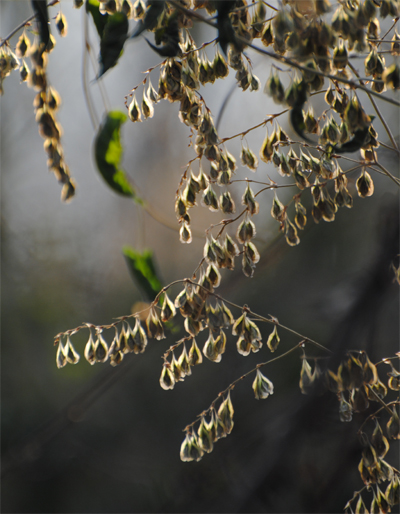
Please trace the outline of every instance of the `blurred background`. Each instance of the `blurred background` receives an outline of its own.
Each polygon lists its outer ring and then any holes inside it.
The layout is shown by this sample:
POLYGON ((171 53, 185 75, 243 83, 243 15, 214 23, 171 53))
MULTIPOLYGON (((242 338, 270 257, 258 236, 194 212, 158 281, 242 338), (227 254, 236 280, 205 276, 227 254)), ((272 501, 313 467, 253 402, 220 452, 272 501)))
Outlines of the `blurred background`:
MULTIPOLYGON (((205 362, 171 392, 160 389, 161 355, 178 337, 150 342, 144 355, 128 355, 118 369, 101 363, 92 367, 82 359, 79 365, 56 369, 54 335, 87 321, 103 325, 130 311, 144 297, 130 276, 122 254, 122 245, 153 249, 159 274, 164 284, 191 275, 201 258, 205 238, 196 236, 191 246, 180 244, 174 210, 175 192, 187 161, 195 155, 188 145, 189 129, 178 120, 178 105, 162 101, 156 105, 154 118, 141 123, 123 125, 124 167, 143 195, 175 230, 158 223, 129 201, 114 194, 97 173, 93 160, 94 133, 82 91, 82 69, 84 9, 76 10, 68 0, 60 4, 69 24, 68 37, 60 38, 51 22, 57 45, 49 57, 48 78, 64 102, 57 118, 63 128, 65 159, 78 186, 76 197, 68 204, 60 203, 61 186, 47 169, 42 140, 38 133, 32 104, 35 92, 19 82, 18 71, 5 80, 1 105, 2 369, 2 512, 341 512, 346 502, 363 485, 356 469, 361 456, 356 433, 366 414, 356 414, 352 423, 340 423, 337 398, 331 393, 316 398, 302 395, 299 389, 300 351, 263 369, 276 388, 274 395, 264 401, 254 401, 251 376, 239 384, 232 393, 235 426, 231 435, 216 444, 213 452, 197 463, 183 463, 178 456, 184 428, 233 380, 271 356, 267 347, 245 359, 236 352, 236 340, 231 336, 221 363, 205 362)), ((399 350, 399 287, 392 282, 391 261, 398 253, 398 190, 386 176, 374 174, 375 195, 359 200, 355 187, 358 171, 349 180, 355 208, 339 210, 333 223, 309 221, 297 247, 289 247, 278 233, 278 224, 270 218, 272 192, 259 195, 260 209, 256 222, 261 260, 252 279, 245 279, 240 269, 224 272, 219 294, 264 316, 274 314, 285 325, 339 352, 354 348, 365 348, 375 362, 399 350)), ((277 109, 262 91, 244 93, 237 88, 232 70, 228 78, 200 90, 215 118, 228 97, 218 130, 220 137, 228 137, 258 123, 277 109)), ((142 38, 128 43, 118 66, 103 78, 110 108, 125 111, 124 98, 143 78, 142 72, 160 61, 142 38)), ((2 0, 0 7, 0 37, 5 36, 31 14, 31 2, 2 0)), ((284 182, 272 165, 261 164, 256 176, 239 165, 236 178, 284 182)), ((193 210, 193 226, 199 233, 221 218, 202 207, 193 210)), ((271 63, 249 52, 262 86, 270 74, 271 63)), ((398 174, 398 156, 380 147, 379 159, 394 174, 398 174)), ((382 111, 398 139, 398 111, 381 101, 382 111)), ((90 92, 100 119, 105 109, 97 83, 89 83, 90 92)), ((263 127, 247 136, 248 145, 257 153, 265 134, 263 127)), ((282 330, 279 351, 285 352, 300 340, 282 330)), ((194 36, 200 43, 216 36, 206 28, 196 25, 194 36)), ((234 139, 227 147, 239 163, 240 139, 234 139)), ((72 340, 82 356, 87 334, 79 334, 72 340)), ((400 455, 394 447, 386 459, 396 466, 400 455)), ((237 205, 245 188, 244 181, 236 183, 237 205)), ((97 36, 90 24, 90 38, 97 53, 97 36)), ((381 141, 388 142, 380 124, 375 124, 381 141)), ((157 69, 150 75, 155 86, 159 83, 157 69)), ((285 118, 281 126, 294 137, 285 118)), ((215 50, 212 45, 206 54, 212 60, 215 50)), ((20 32, 10 40, 14 49, 20 32)), ((271 327, 260 327, 267 338, 271 327)), ((49 10, 54 18, 59 10, 57 6, 49 10)), ((89 79, 98 72, 89 66, 89 79)), ((322 97, 314 106, 324 108, 322 97)), ((202 348, 205 334, 197 341, 202 348)))

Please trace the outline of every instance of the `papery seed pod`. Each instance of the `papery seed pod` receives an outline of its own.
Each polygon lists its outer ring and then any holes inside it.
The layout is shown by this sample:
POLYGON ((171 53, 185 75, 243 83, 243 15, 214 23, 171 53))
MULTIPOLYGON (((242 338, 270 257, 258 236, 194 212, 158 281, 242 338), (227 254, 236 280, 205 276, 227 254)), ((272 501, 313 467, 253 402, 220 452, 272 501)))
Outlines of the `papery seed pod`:
POLYGON ((206 275, 214 288, 216 288, 220 285, 221 277, 220 273, 217 267, 213 264, 209 264, 206 271, 206 275))
POLYGON ((67 360, 64 349, 64 346, 63 346, 61 341, 59 341, 56 356, 56 364, 58 369, 60 369, 66 365, 68 361, 67 360))
POLYGON ((240 336, 237 342, 237 349, 238 353, 244 356, 248 356, 250 354, 251 350, 251 343, 245 340, 246 339, 242 336, 240 336))
POLYGON ((398 414, 397 414, 395 406, 393 406, 392 409, 393 413, 388 422, 386 426, 386 428, 389 439, 400 439, 400 423, 398 414))
POLYGON ((269 79, 268 79, 264 88, 264 92, 273 98, 274 102, 280 104, 285 101, 285 92, 282 84, 277 74, 273 72, 269 79))
MULTIPOLYGON (((165 364, 164 364, 162 368, 162 370, 160 378, 160 383, 161 387, 165 390, 173 389, 175 384, 175 380, 174 375, 171 370, 169 365, 165 364)), ((181 455, 181 458, 183 461, 182 457, 181 455)))
POLYGON ((55 89, 50 86, 47 90, 47 107, 53 111, 57 110, 60 107, 61 103, 61 98, 59 94, 55 89))
POLYGON ((375 450, 378 457, 383 458, 389 450, 389 444, 386 438, 383 434, 383 431, 376 419, 376 425, 371 438, 371 443, 375 450))
POLYGON ((180 235, 180 240, 183 244, 184 243, 190 244, 192 241, 192 235, 190 225, 185 221, 181 226, 179 233, 180 235))
POLYGON ((183 192, 182 191, 182 196, 184 204, 189 207, 192 207, 196 205, 196 195, 198 187, 194 183, 190 180, 188 180, 185 188, 183 192))
POLYGON ((250 215, 258 214, 259 210, 259 204, 255 199, 254 194, 251 188, 249 182, 248 184, 244 194, 243 195, 242 200, 242 204, 246 206, 247 210, 250 215))
POLYGON ((236 244, 231 237, 227 234, 225 238, 224 247, 226 251, 230 256, 234 257, 238 255, 239 254, 239 250, 236 244))
POLYGON ((221 404, 218 410, 218 420, 225 430, 225 434, 229 434, 232 430, 234 425, 233 418, 234 411, 230 396, 230 391, 224 401, 221 404))
POLYGON ((330 86, 325 94, 325 98, 324 96, 325 101, 328 105, 332 106, 335 99, 335 95, 334 91, 331 86, 330 86))
POLYGON ((299 244, 300 240, 298 236, 296 227, 295 226, 290 220, 286 218, 285 221, 285 238, 287 243, 291 246, 295 246, 299 244))
POLYGON ((68 26, 67 21, 64 15, 60 11, 56 17, 55 23, 57 29, 59 33, 62 37, 66 36, 68 31, 68 26))
POLYGON ((368 511, 365 505, 361 496, 362 495, 360 495, 357 502, 356 507, 355 513, 359 514, 363 513, 367 513, 368 511))
POLYGON ((255 266, 248 253, 247 252, 243 252, 242 259, 242 271, 244 275, 248 278, 252 278, 254 271, 255 266))
POLYGON ((184 325, 185 330, 193 337, 197 336, 199 332, 203 329, 201 322, 197 321, 191 317, 190 316, 185 318, 184 325))
POLYGON ((256 232, 256 228, 254 223, 249 219, 244 219, 241 223, 238 228, 236 233, 236 237, 239 242, 243 244, 249 241, 255 236, 256 232))
POLYGON ((338 395, 339 401, 339 413, 340 421, 345 422, 350 422, 352 419, 352 410, 351 406, 345 399, 343 393, 339 393, 338 395))
MULTIPOLYGON (((27 81, 29 78, 29 69, 24 59, 20 68, 20 81, 21 83, 27 81)), ((1 76, 1 71, 0 74, 1 76)))
POLYGON ((261 36, 261 40, 264 45, 267 46, 271 45, 273 42, 273 35, 272 26, 270 21, 268 21, 265 25, 261 36))
POLYGON ((190 365, 188 356, 185 345, 184 344, 183 349, 183 350, 178 360, 178 364, 180 367, 182 371, 184 376, 190 376, 192 372, 191 371, 191 367, 190 365))
POLYGON ((351 402, 352 408, 354 412, 364 412, 369 406, 369 402, 366 395, 365 390, 364 388, 360 388, 356 389, 353 389, 351 395, 351 402))
POLYGON ((296 166, 295 167, 293 171, 293 175, 296 182, 297 187, 301 190, 302 190, 309 187, 310 185, 307 178, 302 172, 302 168, 301 164, 296 166))
POLYGON ((179 219, 186 214, 186 206, 181 196, 178 196, 175 202, 175 212, 178 219, 179 219))
POLYGON ((258 263, 260 259, 260 255, 256 247, 253 242, 249 242, 244 245, 244 252, 249 259, 254 264, 258 263))
POLYGON ((286 218, 286 208, 280 201, 275 193, 271 209, 271 216, 276 220, 280 222, 284 221, 286 218))
POLYGON ((89 339, 86 344, 85 347, 84 354, 85 358, 89 363, 89 364, 93 365, 96 363, 95 352, 95 346, 91 330, 90 332, 89 339))
POLYGON ((359 178, 357 180, 356 184, 358 195, 362 198, 369 197, 370 195, 371 197, 374 192, 374 184, 371 177, 368 172, 364 169, 361 174, 359 178))
POLYGON ((291 174, 291 170, 288 163, 287 158, 284 154, 282 154, 280 155, 281 159, 281 163, 278 169, 279 174, 282 176, 290 176, 291 174))
POLYGON ((148 336, 150 338, 154 338, 158 340, 164 339, 165 337, 163 326, 157 313, 154 307, 152 307, 146 319, 146 324, 148 336))
POLYGON ((78 363, 80 359, 80 355, 77 353, 72 344, 70 338, 70 336, 68 335, 66 343, 64 347, 63 352, 68 363, 73 364, 74 364, 78 363))
POLYGON ((198 347, 195 339, 193 337, 191 347, 189 351, 188 357, 189 365, 192 366, 202 363, 203 359, 202 355, 199 348, 198 347))
POLYGON ((271 352, 274 352, 277 348, 279 344, 280 340, 280 338, 277 331, 277 326, 275 325, 273 330, 269 336, 267 341, 267 345, 271 352))
POLYGON ((398 475, 394 475, 389 484, 385 492, 385 495, 389 504, 393 506, 394 505, 396 505, 400 503, 400 484, 399 477, 398 475))
POLYGON ((269 396, 273 394, 274 390, 273 383, 266 377, 262 374, 259 368, 257 368, 256 377, 252 385, 256 400, 257 399, 265 399, 269 396))
POLYGON ((143 0, 136 0, 134 4, 133 5, 132 12, 133 18, 135 21, 139 21, 139 19, 143 18, 144 15, 146 11, 146 6, 143 0))
POLYGON ((24 31, 19 38, 17 43, 16 46, 16 55, 21 58, 27 55, 29 52, 31 45, 29 38, 26 35, 24 31))
POLYGON ((214 337, 211 331, 210 330, 209 335, 209 336, 204 345, 203 349, 203 353, 205 357, 213 362, 217 362, 216 363, 220 362, 222 358, 217 349, 216 346, 214 337))
POLYGON ((141 120, 141 111, 140 111, 138 103, 136 99, 136 95, 133 95, 133 97, 128 109, 128 115, 132 122, 140 122, 141 120))
POLYGON ((231 192, 226 192, 221 195, 219 202, 222 212, 226 213, 227 214, 231 214, 235 212, 235 205, 230 193, 231 192))
POLYGON ((144 119, 151 118, 153 117, 154 113, 154 109, 153 104, 149 99, 145 93, 143 94, 142 103, 142 111, 144 119))
POLYGON ((213 445, 214 435, 213 431, 212 422, 208 423, 205 420, 204 416, 202 416, 200 424, 198 430, 198 441, 201 448, 204 452, 210 453, 213 449, 213 445))
POLYGON ((99 333, 98 331, 96 340, 94 344, 94 355, 96 362, 105 362, 108 358, 108 353, 109 349, 107 344, 100 331, 99 333))
POLYGON ((219 51, 218 49, 217 51, 213 61, 212 65, 215 75, 216 78, 224 78, 229 74, 229 70, 226 62, 219 51))
POLYGON ((204 204, 205 205, 213 212, 217 212, 219 208, 217 195, 211 186, 211 184, 209 184, 207 188, 203 193, 203 196, 202 200, 204 204))
POLYGON ((226 185, 230 184, 232 173, 229 169, 226 169, 226 170, 219 174, 217 180, 218 185, 226 185))
POLYGON ((342 70, 347 66, 348 62, 348 54, 346 46, 341 42, 338 47, 335 48, 333 54, 333 64, 336 69, 341 70, 342 70))
POLYGON ((394 63, 386 69, 385 70, 382 75, 382 79, 386 86, 391 89, 400 89, 400 68, 398 64, 394 63))
POLYGON ((166 322, 173 318, 176 314, 176 310, 174 305, 173 303, 168 296, 166 292, 164 294, 164 298, 160 316, 162 321, 162 322, 166 322))

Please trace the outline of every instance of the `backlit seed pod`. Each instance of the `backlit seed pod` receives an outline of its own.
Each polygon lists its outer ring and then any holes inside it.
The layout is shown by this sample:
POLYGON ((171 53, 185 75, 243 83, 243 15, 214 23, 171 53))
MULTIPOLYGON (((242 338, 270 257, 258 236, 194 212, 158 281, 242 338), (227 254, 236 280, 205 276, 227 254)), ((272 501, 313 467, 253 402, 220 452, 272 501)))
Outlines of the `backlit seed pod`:
POLYGON ((216 288, 220 285, 221 277, 219 270, 218 270, 214 264, 209 264, 206 271, 206 275, 214 288, 216 288))
POLYGON ((180 235, 180 240, 183 244, 184 243, 190 244, 192 241, 192 235, 190 225, 185 221, 181 226, 179 233, 180 235))
POLYGON ((95 351, 95 344, 92 336, 92 332, 90 331, 89 339, 86 344, 85 346, 84 355, 86 360, 92 365, 96 364, 95 351))
POLYGON ((243 252, 242 259, 242 271, 244 275, 248 278, 252 278, 253 277, 255 265, 254 264, 250 258, 247 252, 243 252))
POLYGON ((42 91, 46 89, 47 85, 47 79, 45 71, 41 68, 36 67, 32 69, 32 71, 29 76, 29 86, 34 88, 37 91, 42 91))
POLYGON ((166 322, 173 318, 175 316, 176 312, 175 306, 168 296, 166 292, 164 294, 164 298, 160 316, 162 321, 162 322, 166 322))
POLYGON ((248 356, 250 354, 251 350, 251 343, 245 340, 243 336, 240 336, 240 337, 237 342, 237 349, 238 353, 244 356, 248 356))
POLYGON ((252 388, 254 392, 256 399, 265 399, 269 396, 273 394, 274 390, 273 383, 266 377, 262 374, 259 368, 257 368, 256 375, 255 379, 252 385, 252 388))
POLYGON ((228 169, 218 175, 217 179, 217 183, 220 185, 226 185, 230 184, 232 174, 230 170, 228 169))
POLYGON ((285 238, 287 243, 291 246, 295 246, 299 244, 300 242, 295 225, 289 220, 285 218, 285 238))
POLYGON ((154 307, 152 307, 146 320, 147 333, 150 338, 154 338, 158 340, 164 339, 165 337, 163 326, 154 307))
POLYGON ((205 205, 213 212, 217 212, 219 208, 217 195, 211 186, 211 184, 210 183, 205 191, 204 191, 202 200, 204 204, 205 205))
POLYGON ((273 330, 269 336, 267 341, 267 345, 271 352, 274 352, 277 348, 279 344, 280 340, 277 329, 277 326, 275 325, 273 330))
POLYGON ((229 434, 232 430, 234 425, 233 418, 234 411, 232 403, 230 397, 230 391, 224 401, 223 401, 218 410, 218 416, 219 422, 224 428, 226 434, 229 434))
POLYGON ((229 235, 226 235, 224 245, 225 250, 231 257, 235 257, 239 254, 239 250, 236 244, 233 240, 229 235))
POLYGON ((332 106, 335 99, 335 95, 334 91, 331 86, 330 86, 327 91, 324 98, 325 98, 325 102, 329 105, 332 106))
POLYGON ((271 161, 273 153, 273 148, 271 138, 268 137, 268 131, 262 145, 259 154, 261 160, 267 163, 271 161))
POLYGON ((183 377, 186 376, 190 376, 192 372, 191 373, 191 368, 189 362, 189 360, 185 345, 184 344, 183 349, 183 350, 177 361, 179 367, 180 367, 183 377))
POLYGON ((152 103, 148 98, 144 92, 142 100, 142 111, 144 119, 151 118, 153 117, 154 113, 154 108, 152 103))
POLYGON ((184 204, 188 207, 192 207, 196 205, 196 192, 197 187, 193 186, 190 180, 189 180, 183 192, 182 193, 182 197, 184 204))
POLYGON ((196 320, 191 317, 186 317, 184 323, 184 327, 187 332, 193 337, 197 336, 199 332, 203 329, 202 323, 196 320))
POLYGON ((72 344, 70 338, 68 335, 66 343, 64 347, 64 354, 68 363, 73 364, 74 364, 78 363, 80 359, 80 355, 77 353, 72 344))
POLYGON ((226 192, 221 195, 219 202, 222 212, 226 214, 231 214, 235 212, 235 205, 230 193, 231 192, 226 192))
POLYGON ((61 98, 59 94, 55 89, 50 86, 47 90, 47 104, 48 108, 54 111, 58 109, 60 107, 61 103, 61 98))
POLYGON ((370 195, 371 197, 374 192, 374 184, 371 177, 368 172, 364 169, 361 174, 359 178, 357 180, 356 184, 358 195, 362 198, 369 197, 370 195))
POLYGON ((270 21, 268 21, 265 25, 261 36, 261 40, 264 45, 267 46, 271 45, 273 42, 273 35, 272 26, 270 21))
POLYGON ((128 115, 132 122, 136 122, 141 121, 141 112, 138 103, 136 99, 136 95, 134 95, 128 109, 128 115))
POLYGON ((282 222, 286 217, 286 210, 285 206, 280 202, 275 192, 273 203, 272 201, 271 215, 274 219, 280 222, 282 222))
POLYGON ((396 505, 400 503, 400 482, 399 477, 398 475, 394 475, 391 479, 389 484, 385 492, 385 495, 389 504, 393 506, 394 505, 396 505))
POLYGON ((212 65, 216 78, 225 78, 229 73, 229 69, 225 60, 219 51, 217 51, 213 61, 212 65))
POLYGON ((38 110, 36 116, 36 120, 39 126, 39 134, 45 139, 49 138, 54 139, 58 141, 61 136, 59 127, 52 115, 52 114, 43 108, 38 110))
POLYGON ((198 441, 201 448, 204 452, 210 453, 213 449, 213 436, 212 423, 206 423, 204 416, 202 416, 199 428, 198 429, 198 441))
POLYGON ((186 214, 186 210, 187 208, 181 196, 180 196, 176 199, 175 204, 175 212, 178 219, 185 215, 186 214))
POLYGON ((333 54, 333 64, 336 69, 340 70, 344 69, 347 66, 348 62, 348 54, 346 46, 341 42, 340 42, 339 46, 334 49, 333 54))
POLYGON ((189 365, 192 366, 202 363, 203 359, 202 355, 200 351, 194 338, 193 337, 191 347, 189 351, 188 358, 189 365))
POLYGON ((400 36, 397 31, 396 29, 392 38, 391 49, 391 54, 395 56, 396 56, 400 55, 400 36))
POLYGON ((133 3, 132 14, 134 20, 137 21, 142 18, 143 18, 144 15, 146 10, 146 6, 144 0, 136 0, 134 4, 133 3))
POLYGON ((29 69, 24 59, 20 68, 20 81, 21 83, 27 81, 29 77, 29 69))
POLYGON ((274 72, 273 72, 270 77, 267 81, 264 88, 264 92, 273 98, 274 102, 280 104, 285 101, 285 92, 282 84, 280 80, 278 75, 274 72))
POLYGON ((217 363, 221 361, 222 357, 221 356, 218 352, 212 332, 210 330, 209 335, 209 336, 203 348, 203 353, 205 357, 213 362, 217 363))
POLYGON ((68 362, 64 352, 64 348, 61 342, 61 340, 58 345, 56 356, 56 364, 59 369, 65 366, 67 363, 68 362))
POLYGON ((375 419, 376 425, 371 438, 371 443, 375 450, 378 457, 383 458, 389 450, 389 444, 386 438, 383 434, 383 432, 377 420, 375 419))
POLYGON ((364 62, 366 75, 368 76, 372 75, 375 71, 377 67, 378 56, 376 50, 376 48, 372 48, 371 52, 369 53, 364 62))
POLYGON ((30 41, 26 35, 24 31, 18 40, 16 47, 16 55, 21 58, 28 54, 29 50, 31 46, 30 41))
POLYGON ((301 190, 305 189, 306 188, 310 186, 309 182, 307 178, 303 173, 301 164, 300 164, 296 166, 295 167, 293 174, 297 187, 301 190))
POLYGON ((390 66, 383 72, 382 79, 385 84, 388 88, 395 89, 400 89, 400 66, 396 63, 394 63, 390 66))
POLYGON ((56 22, 56 27, 59 33, 62 37, 66 36, 68 31, 68 26, 67 21, 64 15, 60 11, 56 17, 55 24, 56 22))
POLYGON ((236 237, 240 243, 244 244, 245 242, 249 241, 255 236, 256 232, 256 228, 254 223, 249 219, 244 219, 241 223, 238 228, 236 233, 236 237))
POLYGON ((242 204, 246 206, 247 210, 250 215, 258 214, 259 210, 259 204, 255 199, 254 194, 249 184, 248 185, 242 198, 242 204))
POLYGON ((133 329, 130 330, 130 336, 132 340, 131 343, 131 347, 132 351, 136 354, 143 353, 147 345, 148 341, 145 331, 142 326, 138 317, 136 317, 135 325, 133 329))
MULTIPOLYGON (((161 387, 165 390, 173 389, 175 384, 175 378, 169 364, 164 364, 162 370, 160 378, 160 383, 161 387)), ((181 459, 184 460, 182 457, 181 455, 181 459)))
POLYGON ((253 242, 249 242, 244 245, 244 251, 246 255, 251 261, 254 264, 258 263, 260 259, 260 255, 256 247, 253 242))
POLYGON ((108 358, 109 354, 109 349, 107 344, 100 332, 97 335, 97 336, 96 340, 94 344, 94 357, 96 361, 101 363, 105 362, 108 358))
POLYGON ((122 0, 120 11, 126 14, 127 18, 131 18, 132 14, 132 5, 130 1, 128 0, 122 0))

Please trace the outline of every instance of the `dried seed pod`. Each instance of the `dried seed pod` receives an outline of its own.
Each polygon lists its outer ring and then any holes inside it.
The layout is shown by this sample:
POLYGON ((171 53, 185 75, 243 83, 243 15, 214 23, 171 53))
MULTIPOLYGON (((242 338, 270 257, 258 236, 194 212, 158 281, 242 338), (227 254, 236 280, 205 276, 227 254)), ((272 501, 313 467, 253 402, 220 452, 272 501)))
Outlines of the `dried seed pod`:
POLYGON ((136 0, 134 4, 133 3, 132 14, 134 21, 138 21, 143 18, 146 11, 146 6, 144 2, 144 0, 136 0))
POLYGON ((241 223, 238 228, 236 233, 236 237, 240 243, 244 244, 245 243, 249 241, 255 236, 256 232, 256 228, 254 223, 249 219, 244 219, 241 223))
POLYGON ((358 195, 362 198, 369 197, 370 195, 371 197, 374 192, 374 184, 371 177, 368 172, 364 169, 363 170, 360 176, 357 180, 356 184, 358 195))
POLYGON ((218 410, 218 422, 224 427, 225 435, 229 434, 232 430, 234 425, 233 418, 234 411, 230 396, 230 391, 224 401, 221 404, 218 410))
POLYGON ((16 47, 16 55, 21 58, 27 55, 29 52, 31 45, 30 41, 26 35, 24 31, 18 40, 16 47))
POLYGON ((213 444, 214 436, 212 422, 208 423, 204 420, 206 419, 202 415, 200 424, 198 430, 198 441, 201 448, 204 452, 210 453, 213 449, 213 444))
POLYGON ((284 221, 286 218, 286 207, 282 204, 278 198, 276 192, 274 195, 274 199, 272 205, 271 212, 271 216, 275 219, 280 222, 284 221))
POLYGON ((258 263, 260 259, 260 255, 256 247, 253 242, 249 242, 244 245, 244 252, 249 259, 254 264, 258 263))
POLYGON ((216 78, 224 78, 229 74, 229 70, 227 64, 225 60, 219 51, 220 50, 217 50, 212 66, 216 78))
POLYGON ((151 118, 152 118, 154 114, 154 110, 153 103, 150 101, 145 92, 144 92, 142 100, 142 111, 144 119, 151 118))
POLYGON ((270 21, 268 21, 265 25, 261 36, 261 40, 264 45, 267 46, 271 45, 273 42, 273 33, 272 26, 270 21))
POLYGON ((299 244, 300 240, 298 236, 296 227, 295 226, 289 219, 285 219, 285 236, 287 243, 291 246, 295 246, 299 244))
MULTIPOLYGON (((165 390, 173 389, 175 384, 175 380, 174 375, 170 367, 169 363, 163 365, 161 374, 160 379, 160 383, 161 387, 165 390)), ((181 458, 183 461, 182 456, 182 449, 181 452, 181 458)))
POLYGON ((392 409, 393 413, 388 422, 386 426, 387 433, 389 438, 392 439, 400 439, 400 423, 398 414, 397 414, 395 406, 393 406, 392 409))
POLYGON ((60 107, 61 103, 61 98, 59 94, 55 89, 50 86, 47 90, 47 105, 50 110, 55 111, 60 107))
POLYGON ((384 83, 388 88, 393 89, 400 89, 400 66, 396 63, 394 63, 390 66, 384 71, 382 75, 382 79, 384 83))
POLYGON ((278 75, 274 72, 273 72, 267 81, 264 90, 265 93, 272 97, 275 103, 280 104, 285 101, 285 92, 282 84, 280 80, 278 75))
POLYGON ((100 331, 99 333, 98 331, 96 340, 94 344, 94 357, 96 362, 104 362, 108 359, 109 353, 109 349, 107 344, 100 331))
POLYGON ((274 352, 277 348, 279 344, 280 340, 277 329, 277 326, 275 325, 273 330, 269 336, 267 341, 267 345, 271 352, 274 352))
POLYGON ((184 243, 190 244, 192 241, 192 235, 190 225, 185 221, 184 221, 181 226, 179 233, 181 242, 184 243))
POLYGON ((55 23, 58 31, 61 36, 64 37, 67 35, 68 30, 68 26, 67 21, 64 15, 60 11, 56 17, 55 23))
POLYGON ((252 386, 256 399, 265 399, 269 396, 274 393, 274 387, 272 382, 266 377, 262 374, 259 368, 257 368, 256 377, 252 385, 252 386))
POLYGON ((164 294, 164 298, 162 307, 161 312, 161 318, 162 322, 166 322, 173 318, 175 316, 176 312, 175 306, 168 296, 166 292, 164 294))
POLYGON ((204 204, 205 205, 213 212, 217 212, 219 208, 217 195, 211 186, 211 184, 209 184, 207 188, 203 193, 203 196, 202 200, 204 204))
POLYGON ((235 205, 230 193, 231 192, 226 192, 221 195, 219 202, 222 212, 226 214, 231 214, 235 212, 235 205))
POLYGON ((193 365, 201 364, 203 360, 202 355, 199 348, 198 347, 195 339, 193 337, 191 347, 189 351, 188 357, 190 366, 195 366, 193 365))
POLYGON ((150 310, 149 314, 146 319, 146 324, 148 336, 151 338, 154 338, 158 340, 164 339, 165 337, 163 326, 154 306, 150 310))
POLYGON ((348 62, 348 54, 346 46, 344 45, 342 41, 338 44, 340 45, 334 49, 333 54, 333 64, 336 69, 341 70, 342 70, 347 66, 348 62))
POLYGON ((242 200, 242 204, 246 206, 247 210, 250 215, 258 214, 259 210, 259 204, 255 199, 254 194, 248 182, 248 184, 245 192, 243 195, 242 200))
POLYGON ((133 97, 128 109, 128 115, 132 122, 140 122, 141 120, 141 112, 138 103, 136 99, 136 95, 133 95, 133 97))
POLYGON ((24 59, 20 68, 20 81, 21 83, 29 80, 29 69, 24 59))

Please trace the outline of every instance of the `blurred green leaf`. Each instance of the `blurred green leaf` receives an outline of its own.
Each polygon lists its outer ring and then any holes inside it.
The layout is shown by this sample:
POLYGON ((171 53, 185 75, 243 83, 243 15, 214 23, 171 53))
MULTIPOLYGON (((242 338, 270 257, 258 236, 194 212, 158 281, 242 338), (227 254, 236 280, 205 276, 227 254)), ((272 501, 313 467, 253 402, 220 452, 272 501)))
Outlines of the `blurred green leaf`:
POLYGON ((95 158, 97 167, 107 184, 116 192, 122 195, 131 197, 140 203, 142 202, 136 195, 134 188, 130 184, 125 172, 120 166, 121 159, 123 150, 120 139, 120 129, 122 124, 126 122, 127 117, 122 111, 111 111, 106 114, 105 119, 99 130, 95 140, 95 158))
POLYGON ((129 269, 134 279, 142 289, 150 301, 154 300, 159 291, 162 289, 162 285, 157 275, 153 259, 153 251, 148 249, 141 253, 129 246, 124 246, 122 251, 127 263, 129 269))
POLYGON ((99 0, 86 0, 86 12, 89 12, 92 16, 95 25, 100 38, 102 38, 105 26, 108 20, 109 14, 101 14, 99 10, 100 4, 99 0))

